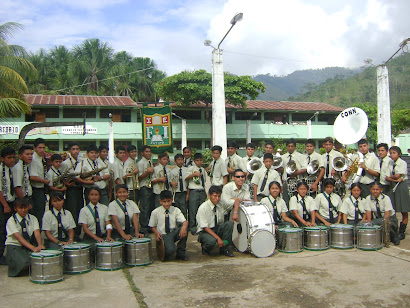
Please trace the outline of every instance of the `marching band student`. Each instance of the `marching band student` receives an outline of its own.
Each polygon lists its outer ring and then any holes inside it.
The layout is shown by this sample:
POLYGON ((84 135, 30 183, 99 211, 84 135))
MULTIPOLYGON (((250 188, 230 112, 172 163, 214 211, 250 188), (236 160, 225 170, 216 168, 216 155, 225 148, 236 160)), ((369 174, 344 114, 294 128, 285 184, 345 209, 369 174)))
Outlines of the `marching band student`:
POLYGON ((282 177, 283 185, 283 198, 287 204, 290 198, 289 194, 288 183, 288 178, 292 178, 298 177, 306 171, 306 160, 304 155, 296 151, 296 143, 295 139, 291 138, 286 141, 286 147, 288 152, 282 155, 283 167, 283 173, 282 177), (296 170, 292 175, 288 175, 286 171, 286 166, 292 159, 296 164, 296 170))
MULTIPOLYGON (((360 153, 363 154, 364 162, 360 163, 360 167, 362 168, 362 173, 359 180, 359 185, 361 189, 361 197, 366 198, 370 193, 370 188, 372 184, 379 175, 380 173, 380 166, 379 161, 375 154, 369 152, 369 145, 367 139, 362 139, 358 141, 358 145, 360 153)), ((352 160, 358 159, 361 157, 357 154, 352 156, 352 160)), ((341 179, 346 183, 346 172, 341 179)))
POLYGON ((124 184, 124 163, 126 152, 124 147, 122 146, 117 146, 115 150, 116 158, 112 166, 112 168, 114 176, 113 181, 115 185, 122 184, 124 184))
POLYGON ((246 155, 247 156, 243 157, 243 163, 245 164, 245 168, 247 166, 248 162, 252 160, 253 159, 258 158, 254 155, 255 151, 255 146, 253 143, 249 143, 247 144, 245 149, 246 151, 246 155))
POLYGON ((322 160, 324 165, 325 171, 323 176, 323 180, 327 178, 333 178, 336 172, 333 168, 333 162, 334 158, 339 157, 345 157, 340 152, 336 151, 333 149, 334 145, 334 141, 332 137, 326 137, 323 141, 323 148, 325 148, 326 152, 327 153, 322 154, 322 160))
POLYGON ((390 221, 391 226, 390 231, 390 238, 394 245, 400 245, 400 240, 398 236, 398 221, 396 217, 395 212, 392 205, 391 200, 388 196, 382 193, 383 187, 379 182, 375 182, 371 187, 371 194, 366 199, 370 207, 371 213, 371 218, 373 223, 378 225, 383 226, 383 220, 390 221))
POLYGON ((288 217, 287 212, 288 214, 288 209, 284 200, 280 197, 281 189, 281 185, 279 181, 273 181, 269 183, 269 196, 262 199, 261 202, 265 204, 269 209, 272 213, 276 229, 285 226, 289 226, 298 227, 298 224, 292 219, 288 217))
POLYGON ((98 149, 99 153, 99 158, 98 156, 97 162, 98 166, 102 167, 106 167, 108 168, 102 170, 100 173, 102 177, 102 181, 97 181, 96 185, 100 190, 100 196, 101 194, 100 203, 101 203, 108 206, 109 202, 110 199, 111 201, 112 192, 112 188, 110 192, 110 184, 109 186, 110 181, 111 175, 110 176, 111 165, 108 160, 108 147, 104 145, 100 145, 98 149))
POLYGON ((386 179, 387 176, 390 176, 390 169, 393 164, 393 160, 388 156, 389 149, 387 144, 385 143, 381 143, 376 146, 379 155, 380 165, 380 170, 379 183, 383 189, 383 193, 386 194, 389 192, 390 188, 390 183, 386 179))
POLYGON ((79 224, 81 224, 84 232, 83 242, 90 243, 94 243, 106 241, 113 241, 113 238, 111 236, 112 231, 112 227, 110 219, 108 215, 108 208, 106 205, 99 203, 100 197, 100 190, 95 186, 88 190, 89 196, 88 195, 89 202, 86 206, 81 209, 79 216, 79 224))
POLYGON ((62 173, 60 170, 62 162, 62 158, 60 154, 53 154, 50 159, 52 164, 51 168, 47 171, 46 179, 50 181, 49 184, 49 189, 52 191, 56 191, 65 192, 67 189, 62 180, 63 179, 61 179, 55 183, 54 184, 55 179, 56 179, 62 175, 62 173), (57 185, 62 185, 60 184, 64 185, 60 188, 58 188, 57 185))
POLYGON ((158 154, 158 165, 154 168, 154 172, 152 177, 152 181, 154 197, 154 202, 156 208, 162 205, 159 201, 159 196, 162 190, 170 190, 170 176, 171 170, 167 166, 169 160, 169 156, 166 152, 158 154))
POLYGON ((269 153, 273 155, 274 155, 275 149, 275 144, 271 141, 269 140, 265 142, 264 149, 264 154, 269 153))
POLYGON ((148 224, 151 213, 154 208, 154 199, 152 185, 152 174, 154 170, 151 160, 151 149, 148 145, 143 145, 141 149, 142 159, 137 163, 137 167, 139 171, 139 175, 140 191, 139 195, 140 199, 140 210, 141 212, 139 218, 140 218, 141 232, 146 233, 150 230, 148 224))
POLYGON ((189 231, 193 234, 192 235, 196 234, 197 228, 196 216, 199 206, 205 201, 206 197, 205 187, 206 179, 206 171, 202 166, 203 158, 201 153, 195 153, 194 158, 194 165, 187 170, 189 175, 185 178, 188 182, 188 191, 187 195, 188 203, 189 227, 189 231))
MULTIPOLYGON (((162 206, 157 208, 152 211, 149 223, 149 225, 152 229, 157 241, 158 241, 162 238, 164 242, 165 250, 165 260, 169 260, 176 252, 176 259, 184 261, 188 261, 188 257, 186 255, 186 244, 188 235, 187 233, 188 221, 187 221, 179 208, 172 206, 172 192, 165 190, 160 193, 160 202, 162 206), (174 244, 178 241, 177 245, 174 244)), ((176 154, 181 156, 181 160, 183 164, 183 158, 182 154, 176 154)))
POLYGON ((192 158, 192 148, 189 146, 187 146, 183 148, 184 163, 184 167, 188 168, 194 165, 194 162, 192 158))
POLYGON ((232 179, 232 175, 235 170, 238 169, 242 170, 243 172, 247 172, 247 169, 245 164, 244 163, 242 158, 236 153, 238 149, 238 144, 237 146, 236 142, 231 141, 227 143, 227 153, 228 157, 225 159, 225 163, 227 166, 227 170, 229 174, 228 177, 228 182, 232 179))
POLYGON ((1 150, 0 178, 0 245, 0 265, 5 265, 7 264, 5 256, 3 254, 5 250, 6 230, 6 223, 8 219, 12 216, 13 204, 15 197, 14 187, 12 174, 11 169, 15 163, 15 150, 10 147, 6 147, 1 150))
POLYGON ((46 194, 45 185, 49 185, 50 181, 46 179, 47 170, 47 166, 45 158, 45 141, 41 138, 37 138, 34 142, 34 150, 32 162, 30 163, 29 168, 30 179, 33 193, 32 196, 32 207, 31 211, 36 217, 40 222, 44 214, 46 202, 46 194))
POLYGON ((45 244, 46 248, 55 249, 59 249, 61 245, 65 245, 70 244, 74 242, 74 229, 77 228, 72 215, 69 210, 63 209, 64 201, 64 195, 60 192, 53 192, 50 197, 50 202, 53 208, 49 211, 45 212, 42 223, 42 229, 44 232, 46 237, 45 244))
POLYGON ((316 214, 317 208, 315 202, 313 198, 307 195, 308 189, 308 185, 304 182, 299 182, 297 185, 297 194, 290 199, 289 204, 289 209, 292 213, 295 219, 299 226, 316 226, 316 214))
MULTIPOLYGON (((324 163, 323 165, 322 157, 319 153, 315 152, 315 141, 311 139, 307 139, 305 143, 305 148, 307 153, 306 156, 306 166, 309 166, 310 163, 314 161, 318 161, 319 166, 319 170, 316 172, 315 177, 316 175, 316 180, 312 184, 310 188, 314 193, 309 194, 313 197, 315 197, 318 192, 319 194, 318 188, 319 184, 321 181, 325 172, 324 163)), ((309 175, 306 171, 306 175, 308 176, 309 175)))
POLYGON ((371 213, 370 208, 368 204, 365 199, 361 197, 361 189, 359 183, 353 183, 350 188, 351 194, 350 196, 344 199, 342 205, 339 210, 343 216, 343 223, 346 224, 356 225, 363 222, 369 221, 371 217, 371 213))
POLYGON ((14 183, 15 193, 16 197, 21 198, 27 198, 31 199, 32 193, 32 189, 29 178, 29 169, 28 167, 32 160, 33 152, 32 147, 27 145, 23 145, 18 152, 19 161, 14 166, 12 169, 13 185, 14 183))
POLYGON ((400 158, 402 154, 401 149, 396 146, 392 146, 389 151, 390 151, 390 156, 394 162, 391 167, 390 172, 391 176, 387 177, 386 176, 386 180, 392 183, 393 187, 391 193, 393 205, 396 212, 401 212, 402 216, 402 220, 400 224, 399 233, 398 237, 401 240, 405 238, 405 231, 407 226, 408 220, 408 213, 410 210, 410 201, 407 182, 407 163, 400 158))
POLYGON ((184 165, 184 158, 182 154, 176 154, 174 157, 174 161, 178 167, 171 170, 171 183, 172 189, 174 193, 174 202, 176 207, 180 209, 185 218, 187 218, 188 211, 187 202, 188 204, 187 195, 187 188, 186 177, 188 176, 187 169, 184 165))
POLYGON ((325 225, 328 226, 332 224, 339 223, 341 222, 342 216, 341 212, 339 212, 342 202, 341 197, 334 193, 335 180, 331 178, 326 178, 328 179, 323 180, 324 191, 321 193, 316 195, 315 201, 316 203, 316 207, 318 210, 316 214, 317 219, 325 225))
POLYGON ((251 183, 254 192, 253 195, 255 201, 260 201, 265 197, 269 196, 269 188, 268 186, 271 181, 282 182, 279 173, 274 169, 272 169, 273 159, 273 155, 269 153, 265 153, 263 157, 263 162, 264 166, 263 166, 253 174, 251 183))
POLYGON ((129 199, 134 200, 134 202, 138 204, 139 200, 139 190, 138 188, 137 190, 135 177, 138 176, 139 172, 136 161, 137 154, 137 150, 135 146, 133 145, 129 145, 128 147, 127 145, 128 159, 125 161, 124 166, 124 174, 123 179, 128 188, 129 192, 129 199))
POLYGON ((116 186, 116 193, 117 199, 111 202, 108 207, 108 215, 111 216, 111 220, 114 228, 112 232, 112 238, 116 240, 129 240, 133 238, 133 233, 138 239, 145 236, 139 232, 139 224, 138 215, 140 212, 137 206, 133 201, 128 199, 128 187, 124 184, 120 184, 116 186))
MULTIPOLYGON (((233 221, 225 221, 224 216, 225 212, 231 208, 228 204, 221 202, 222 186, 211 186, 208 193, 209 199, 201 204, 198 210, 196 217, 198 224, 197 232, 199 235, 198 240, 201 244, 203 255, 209 255, 212 249, 217 245, 220 247, 220 254, 234 258, 234 254, 228 249, 232 244, 233 221)), ((235 204, 234 209, 234 213, 238 214, 239 208, 239 204, 235 204)))
POLYGON ((211 183, 211 185, 220 186, 226 185, 228 181, 228 174, 227 167, 224 161, 221 157, 222 147, 218 145, 214 145, 211 149, 213 160, 209 165, 206 170, 208 173, 210 177, 211 183))
POLYGON ((39 225, 37 219, 34 215, 28 214, 30 205, 28 198, 16 198, 14 205, 14 209, 16 213, 8 219, 6 227, 7 231, 7 240, 6 238, 7 253, 6 258, 8 266, 8 277, 15 277, 19 275, 23 269, 27 269, 30 264, 30 252, 38 252, 43 248, 39 225))

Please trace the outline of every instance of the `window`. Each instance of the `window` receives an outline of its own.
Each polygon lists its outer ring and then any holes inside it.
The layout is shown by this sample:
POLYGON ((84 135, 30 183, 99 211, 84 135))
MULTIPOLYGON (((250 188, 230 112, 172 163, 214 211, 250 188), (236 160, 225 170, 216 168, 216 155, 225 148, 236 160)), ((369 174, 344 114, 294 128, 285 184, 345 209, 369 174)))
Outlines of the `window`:
POLYGON ((321 122, 327 122, 328 125, 333 125, 335 120, 337 116, 338 115, 333 114, 329 114, 323 113, 325 114, 319 114, 318 117, 318 121, 321 122))
POLYGON ((46 145, 50 151, 55 151, 55 152, 59 151, 59 141, 56 141, 46 140, 46 145))
POLYGON ((84 113, 86 114, 86 118, 96 118, 96 109, 94 108, 86 108, 88 109, 82 108, 74 108, 70 107, 72 108, 64 108, 63 111, 63 118, 82 118, 84 113))
POLYGON ((109 114, 111 113, 112 114, 112 118, 114 122, 131 122, 131 110, 129 109, 100 109, 100 118, 109 118, 109 114))
POLYGON ((236 111, 235 114, 235 120, 261 120, 261 112, 256 112, 256 114, 254 117, 255 112, 244 112, 236 111))
POLYGON ((27 114, 25 117, 25 121, 28 122, 36 121, 39 122, 44 122, 48 118, 59 118, 59 109, 58 107, 44 108, 37 108, 35 105, 32 110, 31 114, 27 114))
MULTIPOLYGON (((292 113, 292 122, 305 122, 311 118, 314 114, 314 112, 308 114, 304 113, 292 113)), ((314 120, 314 117, 313 116, 312 121, 314 120)))
POLYGON ((173 112, 180 117, 184 119, 191 120, 201 120, 201 110, 174 110, 173 112))
POLYGON ((264 118, 265 122, 278 122, 287 123, 288 121, 288 115, 287 113, 273 112, 265 112, 264 114, 264 118))

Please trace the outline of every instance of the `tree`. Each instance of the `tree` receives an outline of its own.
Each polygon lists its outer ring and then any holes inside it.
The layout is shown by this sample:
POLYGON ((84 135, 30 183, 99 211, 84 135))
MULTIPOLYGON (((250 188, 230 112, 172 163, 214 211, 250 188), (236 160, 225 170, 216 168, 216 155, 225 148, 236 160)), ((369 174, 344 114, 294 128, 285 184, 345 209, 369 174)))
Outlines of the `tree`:
MULTIPOLYGON (((163 99, 169 101, 174 101, 180 105, 188 107, 195 104, 204 103, 206 108, 206 119, 210 125, 209 106, 212 102, 212 75, 204 70, 197 70, 195 71, 184 71, 178 74, 166 78, 157 83, 155 88, 159 96, 163 99)), ((236 76, 226 73, 224 79, 226 103, 246 108, 246 99, 255 99, 260 93, 265 91, 266 88, 263 83, 252 80, 250 76, 236 76)))
POLYGON ((25 101, 24 94, 28 93, 28 88, 22 75, 29 76, 33 76, 36 74, 36 70, 31 62, 24 58, 26 52, 23 47, 16 45, 8 45, 6 40, 11 36, 14 31, 22 28, 22 25, 14 22, 7 22, 7 23, 0 25, 0 117, 5 117, 20 116, 22 112, 29 113, 32 107, 25 101))

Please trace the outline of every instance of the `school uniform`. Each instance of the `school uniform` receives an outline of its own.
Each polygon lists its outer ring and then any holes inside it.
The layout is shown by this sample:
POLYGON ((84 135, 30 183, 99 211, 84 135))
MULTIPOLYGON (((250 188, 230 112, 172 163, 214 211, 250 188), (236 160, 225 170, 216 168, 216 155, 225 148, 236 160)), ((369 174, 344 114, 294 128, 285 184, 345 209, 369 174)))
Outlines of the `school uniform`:
POLYGON ((177 167, 171 170, 171 179, 173 182, 177 181, 177 187, 173 189, 175 193, 174 200, 174 205, 181 210, 181 211, 185 218, 188 218, 188 208, 186 200, 187 188, 187 183, 186 178, 188 175, 188 169, 183 166, 181 167, 177 167))
POLYGON ((170 186, 171 176, 171 170, 166 166, 159 164, 154 168, 154 172, 152 176, 152 181, 162 177, 166 177, 166 182, 160 182, 153 184, 154 201, 155 207, 160 207, 161 205, 159 201, 159 197, 160 193, 164 190, 171 190, 171 184, 170 186))
POLYGON ((285 202, 282 198, 278 196, 275 200, 270 194, 270 196, 263 198, 260 202, 266 205, 273 215, 274 223, 279 227, 290 225, 292 226, 292 224, 288 222, 285 222, 282 218, 282 213, 288 214, 288 209, 285 202))
MULTIPOLYGON (((108 209, 108 215, 111 216, 115 215, 118 219, 121 227, 123 231, 127 234, 134 236, 135 232, 135 227, 132 220, 134 214, 139 214, 140 212, 137 205, 131 200, 127 199, 122 203, 118 198, 109 204, 108 209)), ((116 229, 114 225, 113 226, 112 237, 117 240, 122 238, 116 229)))
POLYGON ((180 238, 181 224, 186 221, 185 217, 179 208, 172 206, 167 210, 162 206, 158 207, 152 211, 149 223, 149 227, 155 227, 160 234, 161 232, 164 243, 165 249, 165 258, 168 259, 176 253, 177 258, 184 258, 186 251, 186 244, 188 235, 183 238, 180 238), (177 245, 174 244, 178 241, 177 245))
MULTIPOLYGON (((100 167, 97 160, 93 161, 88 158, 86 158, 80 162, 79 166, 80 170, 79 172, 84 173, 90 172, 96 169, 100 168, 100 167)), ((98 181, 93 184, 83 184, 84 190, 84 196, 85 204, 88 204, 90 201, 88 196, 89 192, 92 187, 98 187, 99 189, 104 185, 106 185, 105 181, 99 180, 101 181, 98 181)), ((102 175, 99 173, 92 176, 98 175, 102 175)))
MULTIPOLYGON (((315 210, 318 210, 315 202, 313 198, 306 195, 303 199, 298 193, 297 195, 290 198, 289 205, 289 211, 297 210, 298 213, 301 218, 306 221, 311 221, 311 212, 315 210)), ((298 224, 299 225, 301 226, 302 224, 299 220, 295 220, 298 224)))
POLYGON ((30 175, 28 165, 21 160, 19 160, 12 169, 12 174, 14 187, 21 187, 24 197, 31 199, 32 193, 32 187, 29 178, 30 175))
MULTIPOLYGON (((229 168, 235 169, 233 170, 239 169, 246 173, 247 171, 246 165, 244 163, 242 157, 241 157, 235 153, 230 156, 229 156, 225 159, 225 163, 228 169, 229 168)), ((232 180, 232 174, 229 174, 229 180, 232 180)))
MULTIPOLYGON (((106 238, 106 222, 110 220, 110 218, 108 215, 108 208, 105 204, 97 203, 96 205, 89 203, 80 210, 78 222, 82 225, 82 224, 86 224, 89 230, 94 234, 101 238, 106 238), (98 232, 96 231, 98 227, 98 232)), ((88 242, 95 243, 95 240, 84 233, 83 241, 88 242)))
MULTIPOLYGON (((309 182, 313 180, 314 181, 318 178, 319 174, 324 166, 322 155, 314 151, 310 155, 308 154, 305 155, 306 161, 306 168, 311 162, 316 161, 318 162, 319 167, 316 173, 311 175, 306 172, 302 176, 309 179, 309 182)), ((313 183, 307 183, 310 185, 309 186, 308 195, 312 196, 314 199, 318 193, 319 191, 320 193, 320 181, 318 184, 318 190, 314 192, 311 188, 311 184, 313 183)))
MULTIPOLYGON (((104 205, 108 206, 109 202, 109 181, 111 180, 102 180, 95 183, 98 188, 99 186, 101 196, 99 202, 104 205)), ((108 167, 100 171, 100 176, 103 177, 110 174, 111 166, 111 165, 108 160, 109 159, 102 160, 99 156, 97 159, 97 163, 99 167, 99 168, 106 167, 108 167)))
POLYGON ((225 219, 227 220, 230 215, 231 210, 233 209, 234 203, 235 201, 231 198, 237 198, 246 200, 250 200, 250 194, 249 187, 247 184, 243 184, 241 188, 238 188, 235 183, 235 182, 232 181, 227 184, 223 187, 221 198, 221 202, 226 210, 225 215, 225 219))
POLYGON ((6 232, 6 225, 7 221, 12 215, 13 211, 13 205, 15 198, 14 186, 12 173, 11 169, 2 162, 0 165, 0 191, 5 199, 9 207, 12 211, 11 213, 4 213, 4 207, 0 202, 0 258, 4 258, 3 254, 5 250, 6 232))
MULTIPOLYGON (((35 181, 31 181, 32 191, 33 191, 32 196, 32 207, 31 211, 33 215, 35 215, 40 222, 45 212, 46 198, 46 194, 45 187, 44 183, 37 182, 35 181)), ((47 172, 47 167, 45 159, 34 151, 32 161, 29 166, 29 172, 30 176, 35 176, 45 180, 47 172)))
POLYGON ((315 199, 316 205, 317 210, 318 208, 318 214, 322 217, 328 222, 333 224, 337 222, 338 218, 338 213, 342 204, 342 202, 341 197, 334 193, 332 193, 329 195, 325 192, 318 194, 315 199))
POLYGON ((196 219, 198 224, 196 232, 199 233, 198 240, 201 244, 202 249, 203 253, 208 253, 217 245, 217 240, 211 235, 203 230, 208 227, 212 229, 222 240, 226 240, 229 244, 220 249, 222 250, 227 250, 232 243, 232 239, 233 225, 232 221, 225 221, 225 212, 229 210, 229 206, 225 203, 220 202, 215 205, 209 200, 207 200, 200 205, 197 212, 196 219))
POLYGON ((391 223, 390 237, 394 243, 394 239, 397 238, 398 232, 398 221, 390 199, 387 195, 382 194, 377 198, 375 198, 371 195, 366 198, 368 204, 372 213, 372 222, 378 225, 383 226, 383 222, 385 214, 388 210, 390 213, 390 225, 391 223))
POLYGON ((184 156, 184 164, 183 166, 187 168, 192 167, 190 166, 194 166, 194 161, 191 157, 189 158, 185 158, 184 156))
MULTIPOLYGON (((134 201, 137 205, 139 201, 139 189, 136 188, 136 182, 135 178, 139 176, 136 174, 126 178, 125 183, 127 185, 129 194, 129 199, 134 201)), ((128 157, 128 159, 124 162, 124 166, 123 169, 124 175, 129 173, 136 168, 137 168, 137 164, 135 160, 130 157, 128 157)))
MULTIPOLYGON (((42 231, 50 231, 53 236, 60 241, 69 241, 69 235, 68 231, 71 229, 75 229, 76 225, 71 212, 63 208, 61 211, 57 211, 54 207, 51 210, 46 212, 43 217, 42 224, 42 231)), ((45 243, 46 248, 56 249, 60 249, 60 246, 47 239, 46 238, 45 243)))
POLYGON ((339 210, 342 213, 347 215, 347 220, 348 224, 357 225, 361 221, 363 217, 366 213, 366 211, 370 211, 370 207, 364 198, 360 197, 356 200, 351 194, 350 196, 345 198, 342 203, 342 205, 339 210))
POLYGON ((31 251, 25 247, 15 238, 14 233, 19 233, 25 239, 32 244, 35 244, 36 242, 34 238, 34 231, 40 229, 39 224, 37 219, 34 215, 28 214, 23 218, 17 213, 8 219, 6 226, 7 232, 6 247, 7 253, 6 258, 8 266, 8 277, 16 277, 21 271, 24 267, 30 265, 30 257, 31 251))
MULTIPOLYGON (((242 158, 243 160, 243 162, 246 168, 247 168, 247 164, 253 159, 258 159, 258 157, 254 155, 252 157, 246 156, 242 158)), ((263 161, 263 158, 262 159, 263 161)))
MULTIPOLYGON (((283 165, 283 169, 284 169, 282 177, 283 185, 283 199, 284 199, 286 203, 288 203, 291 196, 292 192, 289 192, 288 182, 287 182, 289 177, 286 171, 286 167, 290 160, 291 160, 295 161, 297 170, 305 169, 306 167, 306 160, 304 155, 296 151, 295 150, 292 154, 288 153, 283 154, 282 157, 283 165)), ((302 175, 298 175, 295 179, 299 179, 303 176, 302 175)))
POLYGON ((113 165, 112 163, 112 168, 114 176, 113 181, 116 186, 116 181, 118 179, 120 180, 120 184, 124 184, 125 183, 123 179, 124 173, 124 162, 117 158, 115 158, 113 165))
POLYGON ((380 164, 380 172, 379 181, 383 188, 383 193, 385 194, 389 193, 391 186, 390 188, 390 184, 391 183, 386 180, 386 176, 390 176, 391 174, 391 169, 394 162, 389 156, 387 156, 382 159, 379 158, 380 164))
POLYGON ((196 216, 199 206, 205 201, 206 197, 205 187, 206 179, 206 172, 204 168, 194 165, 188 169, 188 175, 192 174, 199 171, 201 174, 201 176, 197 178, 196 177, 189 179, 188 185, 189 191, 188 211, 189 219, 189 229, 193 235, 194 233, 195 235, 197 228, 196 216))
POLYGON ((61 179, 55 183, 52 183, 56 180, 55 179, 62 175, 61 168, 59 169, 54 168, 54 166, 52 166, 48 171, 46 175, 46 179, 50 181, 49 186, 55 187, 60 184, 64 184, 63 183, 61 180, 61 179))
MULTIPOLYGON (((149 220, 151 213, 154 208, 154 201, 153 188, 149 187, 151 182, 152 174, 151 174, 146 177, 140 181, 140 191, 139 195, 140 199, 140 209, 141 213, 139 217, 141 228, 141 233, 144 233, 150 231, 148 226, 149 220)), ((136 164, 139 170, 139 177, 146 171, 148 167, 153 167, 152 162, 144 157, 142 157, 140 161, 136 164)))
MULTIPOLYGON (((377 178, 371 175, 363 169, 359 181, 359 185, 362 191, 361 193, 361 197, 366 198, 369 194, 370 196, 370 188, 376 179, 377 178)), ((374 153, 367 152, 364 156, 363 154, 364 159, 364 163, 367 168, 377 172, 380 173, 380 164, 378 159, 374 153)), ((355 160, 360 158, 359 154, 356 154, 352 156, 352 160, 355 161, 355 160)))
POLYGON ((281 178, 279 174, 275 169, 271 168, 269 170, 264 166, 261 167, 261 168, 254 173, 252 179, 251 183, 251 187, 252 191, 255 184, 257 187, 257 197, 258 201, 268 196, 269 196, 269 185, 272 181, 276 181, 282 184, 281 178))
POLYGON ((398 184, 396 182, 392 182, 392 188, 396 187, 395 192, 391 191, 391 199, 393 203, 393 206, 396 212, 410 212, 410 199, 408 190, 407 179, 408 179, 407 174, 407 163, 399 157, 395 162, 391 165, 390 174, 395 175, 400 174, 404 181, 398 184))
POLYGON ((333 149, 328 153, 326 153, 322 154, 322 159, 325 170, 325 172, 323 176, 323 180, 329 178, 333 178, 332 174, 333 168, 333 160, 337 157, 344 157, 343 154, 333 149))
POLYGON ((213 160, 210 165, 211 166, 210 171, 210 175, 211 186, 215 185, 216 186, 222 186, 224 183, 224 177, 228 175, 227 166, 224 161, 220 156, 217 160, 213 160))

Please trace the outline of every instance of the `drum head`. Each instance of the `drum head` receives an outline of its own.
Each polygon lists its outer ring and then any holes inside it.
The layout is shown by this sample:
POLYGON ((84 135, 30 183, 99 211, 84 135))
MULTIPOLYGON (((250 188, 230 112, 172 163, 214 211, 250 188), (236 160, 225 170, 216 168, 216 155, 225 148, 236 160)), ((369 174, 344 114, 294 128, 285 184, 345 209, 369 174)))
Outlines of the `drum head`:
POLYGON ((75 243, 71 244, 68 244, 64 246, 63 247, 64 250, 73 250, 86 249, 91 247, 91 245, 84 243, 75 243))
POLYGON ((257 257, 262 258, 271 256, 273 254, 276 247, 276 242, 275 237, 271 232, 264 230, 258 230, 253 233, 249 239, 249 244, 251 252, 251 253, 257 257))
POLYGON ((163 239, 162 238, 158 241, 156 241, 156 250, 158 258, 160 261, 164 261, 165 257, 165 248, 163 239))
POLYGON ((125 243, 146 243, 151 242, 151 239, 149 238, 133 238, 133 239, 125 241, 125 243))
POLYGON ((283 227, 278 229, 279 232, 290 233, 295 233, 300 232, 303 230, 300 228, 294 227, 288 228, 290 227, 283 227))
POLYGON ((63 252, 59 250, 49 249, 47 250, 42 250, 39 252, 35 252, 31 253, 32 258, 33 257, 41 258, 54 257, 63 254, 63 252))
POLYGON ((248 247, 249 227, 249 223, 247 218, 247 214, 244 209, 241 207, 239 209, 239 222, 234 222, 234 226, 232 235, 232 239, 233 243, 238 250, 238 251, 243 252, 247 251, 248 247))
POLYGON ((123 243, 116 241, 112 242, 106 242, 96 243, 96 247, 113 247, 122 246, 123 244, 123 243))
POLYGON ((305 230, 310 231, 315 231, 326 230, 330 229, 326 226, 313 226, 309 227, 304 227, 305 230))
POLYGON ((332 229, 353 229, 353 225, 345 224, 331 224, 330 227, 332 229))
POLYGON ((360 229, 369 230, 377 230, 381 229, 381 226, 377 225, 372 225, 374 226, 362 226, 358 227, 359 231, 360 229))

